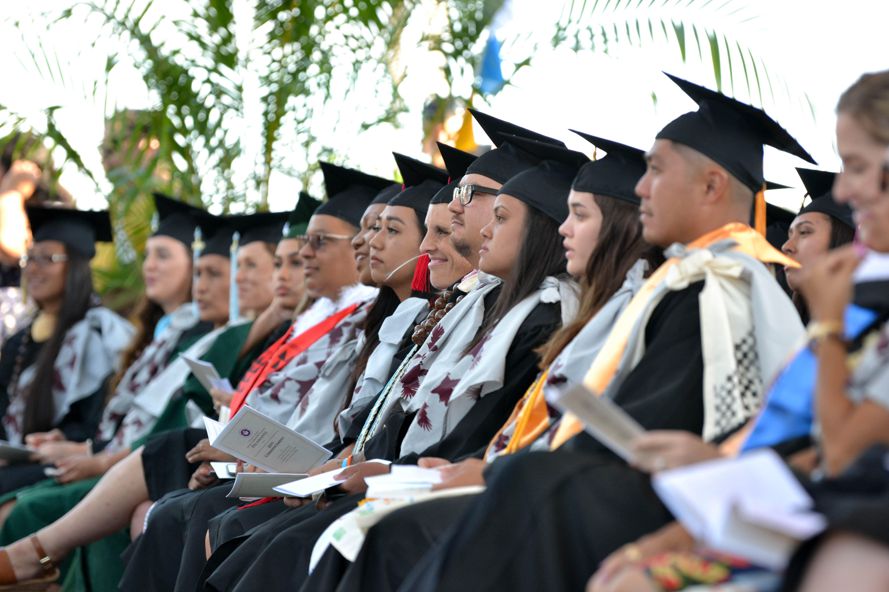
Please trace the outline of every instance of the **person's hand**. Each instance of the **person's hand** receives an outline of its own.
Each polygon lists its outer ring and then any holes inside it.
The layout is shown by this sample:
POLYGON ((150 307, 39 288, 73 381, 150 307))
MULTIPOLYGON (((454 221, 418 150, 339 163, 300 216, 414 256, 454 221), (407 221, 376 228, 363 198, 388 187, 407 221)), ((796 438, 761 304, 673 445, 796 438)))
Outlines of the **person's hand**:
POLYGON ((390 465, 378 462, 361 462, 344 468, 342 472, 333 477, 341 482, 339 487, 347 493, 352 494, 363 492, 367 490, 367 485, 365 481, 365 477, 389 473, 390 471, 390 465))
POLYGON ((276 296, 275 296, 267 309, 262 314, 268 318, 272 322, 276 325, 279 325, 292 320, 294 313, 294 309, 283 304, 282 300, 276 296))
POLYGON ((103 475, 109 468, 109 459, 107 455, 101 453, 96 455, 85 455, 68 457, 63 459, 55 464, 59 472, 56 476, 56 480, 60 483, 65 484, 71 483, 103 475))
POLYGON ((46 442, 61 442, 66 440, 66 437, 62 431, 58 429, 54 429, 47 432, 36 432, 26 435, 24 439, 26 446, 36 449, 46 442))
POLYGON ((30 198, 36 188, 41 176, 41 171, 38 165, 30 161, 22 160, 18 160, 13 162, 9 170, 4 174, 0 180, 0 195, 9 191, 14 191, 18 193, 25 199, 30 198))
POLYGON ((420 457, 417 463, 420 468, 436 468, 452 464, 450 460, 438 457, 420 457))
POLYGON ((441 472, 442 481, 432 487, 433 490, 438 490, 477 485, 484 485, 485 481, 483 475, 483 471, 487 467, 487 463, 481 459, 471 458, 467 458, 458 463, 443 465, 437 468, 441 472))
POLYGON ((634 543, 627 544, 613 552, 602 561, 598 570, 591 579, 590 584, 594 590, 606 590, 605 586, 620 572, 632 566, 637 565, 656 555, 669 552, 689 551, 694 547, 695 541, 679 522, 673 522, 651 534, 644 536, 634 543))
POLYGON ((194 447, 186 453, 186 460, 190 463, 207 462, 211 461, 230 462, 236 462, 236 458, 217 449, 211 446, 208 439, 203 439, 194 447))
POLYGON ((80 443, 76 442, 62 441, 46 441, 37 447, 33 457, 36 461, 42 464, 57 464, 63 459, 75 456, 86 456, 90 455, 91 451, 89 443, 85 442, 80 443))
POLYGON ((205 488, 217 481, 217 477, 209 463, 203 461, 194 472, 191 477, 188 484, 188 488, 193 491, 205 488))
POLYGON ((214 406, 217 410, 224 406, 229 406, 234 395, 234 393, 229 391, 224 391, 213 387, 210 391, 214 406))
POLYGON ((806 302, 812 319, 819 321, 843 321, 846 307, 851 300, 853 287, 852 276, 862 257, 853 245, 846 245, 830 252, 800 271, 799 288, 806 302))
POLYGON ((705 442, 698 436, 689 432, 680 431, 655 430, 646 433, 638 437, 632 444, 632 465, 640 470, 651 473, 697 463, 722 457, 719 450, 714 446, 705 442))

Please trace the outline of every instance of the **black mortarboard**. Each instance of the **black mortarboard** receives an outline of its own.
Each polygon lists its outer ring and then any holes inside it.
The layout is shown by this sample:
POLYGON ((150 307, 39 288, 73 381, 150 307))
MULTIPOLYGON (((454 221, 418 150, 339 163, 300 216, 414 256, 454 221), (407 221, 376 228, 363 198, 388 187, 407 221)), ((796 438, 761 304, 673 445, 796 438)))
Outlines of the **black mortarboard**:
POLYGON ((470 165, 478 158, 477 155, 464 151, 443 143, 437 141, 437 145, 449 177, 449 182, 454 181, 459 181, 465 174, 470 165))
POLYGON ((797 214, 767 202, 766 207, 766 240, 774 247, 780 250, 782 246, 787 240, 790 226, 797 214))
POLYGON ((606 155, 581 167, 571 187, 576 190, 615 198, 637 206, 642 202, 635 192, 635 186, 646 171, 645 151, 616 142, 575 130, 571 130, 595 146, 605 151, 606 155))
POLYGON ((322 202, 314 198, 306 192, 300 192, 296 206, 288 215, 287 221, 282 230, 282 238, 296 238, 305 235, 308 225, 309 220, 313 214, 322 202))
POLYGON ((158 225, 151 236, 163 235, 171 237, 183 243, 190 249, 194 238, 194 230, 200 220, 208 214, 202 209, 174 199, 160 193, 154 193, 153 196, 158 218, 158 225))
POLYGON ((392 184, 392 181, 371 175, 352 169, 325 162, 320 162, 328 200, 316 209, 315 215, 327 215, 339 218, 356 227, 360 227, 360 221, 364 211, 378 193, 392 184))
POLYGON ((377 193, 371 203, 374 204, 386 204, 396 195, 402 191, 403 187, 401 184, 393 183, 377 193))
POLYGON ((522 148, 534 153, 535 157, 540 156, 544 157, 534 166, 518 174, 506 182, 498 193, 512 196, 550 217, 560 224, 564 221, 568 214, 567 197, 579 168, 589 159, 581 153, 554 145, 521 138, 510 139, 506 146, 514 142, 522 142, 522 148))
POLYGON ((404 189, 388 201, 388 205, 409 207, 415 210, 419 219, 424 220, 432 197, 448 182, 448 172, 413 158, 397 153, 392 153, 405 183, 404 189))
POLYGON ((854 222, 852 209, 847 205, 836 202, 832 194, 833 186, 837 173, 797 167, 797 171, 812 201, 800 210, 799 214, 814 212, 823 213, 855 230, 856 226, 854 222))
POLYGON ((535 165, 539 161, 509 142, 504 143, 508 136, 518 136, 536 140, 540 142, 564 146, 563 142, 532 131, 475 110, 469 109, 473 116, 491 139, 496 148, 478 157, 466 170, 466 174, 479 174, 490 178, 499 183, 504 183, 517 174, 535 165))
POLYGON ((788 132, 762 110, 743 103, 719 93, 671 75, 666 75, 699 105, 698 111, 684 114, 666 125, 656 137, 673 141, 687 146, 714 160, 747 187, 756 193, 761 189, 764 181, 763 168, 763 145, 768 145, 815 164, 814 160, 788 132))
POLYGON ((262 212, 250 214, 235 215, 227 217, 226 223, 239 233, 239 245, 244 245, 254 242, 260 241, 273 244, 278 242, 282 236, 284 226, 287 222, 291 212, 262 212))
POLYGON ((469 111, 485 132, 495 146, 498 148, 507 141, 509 136, 518 136, 535 140, 540 142, 558 145, 565 146, 564 142, 557 139, 546 136, 471 108, 470 107, 469 111))
POLYGON ((89 258, 96 254, 95 242, 111 242, 113 237, 109 213, 105 211, 83 211, 65 208, 28 205, 26 211, 34 242, 47 241, 60 241, 69 249, 89 258))
POLYGON ((234 228, 231 223, 234 217, 223 217, 206 214, 197 221, 201 231, 202 242, 199 256, 210 255, 219 255, 227 258, 231 257, 232 241, 232 237, 234 232, 234 228))

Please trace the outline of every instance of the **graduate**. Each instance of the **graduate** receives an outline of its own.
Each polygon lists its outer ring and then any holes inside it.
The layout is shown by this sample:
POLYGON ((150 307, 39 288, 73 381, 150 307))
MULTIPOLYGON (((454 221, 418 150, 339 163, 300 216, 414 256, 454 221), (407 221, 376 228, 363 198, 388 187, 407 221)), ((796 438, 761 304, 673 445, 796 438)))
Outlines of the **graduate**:
MULTIPOLYGON (((90 261, 96 252, 95 243, 112 241, 111 223, 107 212, 91 212, 29 205, 26 209, 34 241, 23 261, 24 279, 39 311, 27 326, 10 337, 0 356, 0 385, 3 439, 16 444, 25 444, 31 434, 52 432, 53 436, 80 445, 95 434, 106 398, 109 379, 120 370, 121 353, 133 337, 133 325, 98 303, 93 288, 90 261)), ((50 459, 45 462, 0 467, 0 493, 7 493, 42 480, 50 459)))
MULTIPOLYGON (((525 161, 539 163, 507 181, 495 197, 494 217, 482 228, 478 286, 442 318, 419 349, 395 375, 392 391, 380 394, 378 408, 368 418, 352 452, 354 460, 381 458, 414 463, 423 454, 455 459, 481 450, 505 419, 536 374, 537 349, 565 319, 573 317, 577 298, 573 284, 562 277, 564 262, 557 230, 567 210, 564 200, 579 165, 540 160, 512 145, 502 153, 508 166, 514 163, 513 156, 520 153, 525 161), (495 291, 484 291, 492 276, 498 279, 495 291), (492 303, 482 296, 495 293, 492 303), (513 244, 522 245, 516 254, 513 244), (507 373, 506 368, 521 370, 507 373)), ((206 580, 211 589, 223 589, 222 576, 238 578, 234 589, 245 589, 259 581, 264 585, 283 587, 300 584, 307 574, 308 550, 326 526, 355 505, 365 487, 364 476, 378 472, 379 463, 359 462, 343 470, 341 489, 350 495, 319 513, 306 507, 261 526, 206 580), (284 566, 273 560, 279 548, 301 548, 300 563, 284 566), (235 571, 244 557, 252 557, 256 549, 261 551, 245 570, 235 571), (268 541, 262 549, 251 543, 257 535, 268 541), (271 536, 288 522, 292 525, 275 536, 271 536)), ((498 161, 489 158, 487 166, 495 168, 498 161)), ((467 173, 481 161, 481 157, 470 166, 467 173)))
MULTIPOLYGON (((607 150, 607 156, 594 162, 585 162, 574 179, 567 201, 569 212, 560 229, 568 261, 567 270, 582 286, 578 316, 554 335, 544 348, 541 373, 516 407, 509 419, 489 443, 483 458, 470 458, 454 464, 442 464, 438 459, 424 458, 420 462, 424 467, 439 466, 444 480, 437 490, 484 484, 482 471, 488 461, 530 447, 546 449, 551 429, 559 414, 546 402, 545 393, 550 396, 566 386, 580 381, 608 334, 615 320, 641 286, 646 275, 661 262, 659 253, 643 241, 638 216, 639 199, 634 192, 635 184, 645 171, 644 153, 640 150, 586 134, 580 134, 598 148, 607 150)), ((369 531, 366 542, 353 567, 349 566, 336 550, 330 548, 302 588, 306 590, 328 590, 395 589, 412 567, 458 517, 475 496, 462 496, 417 504, 389 515, 369 531)), ((513 137, 510 141, 539 156, 572 160, 576 157, 570 150, 513 137)))
MULTIPOLYGON (((764 388, 803 331, 792 306, 764 264, 797 265, 770 246, 761 234, 746 224, 752 210, 764 215, 762 160, 765 143, 810 161, 811 157, 788 133, 762 111, 683 80, 670 77, 700 108, 673 121, 661 130, 646 157, 648 169, 637 185, 644 240, 666 249, 669 260, 654 272, 620 316, 583 381, 593 396, 609 396, 648 430, 673 429, 697 433, 707 440, 722 438, 744 424, 758 409, 764 388), (743 273, 719 273, 727 264, 743 273)), ((647 474, 629 468, 584 431, 579 421, 570 414, 563 417, 551 443, 554 452, 532 452, 495 461, 485 474, 487 490, 461 518, 442 544, 425 556, 403 583, 404 590, 510 587, 518 590, 581 589, 596 565, 618 547, 669 522, 670 516, 651 491, 647 474)), ((656 455, 649 460, 659 469, 666 468, 666 459, 656 455)))

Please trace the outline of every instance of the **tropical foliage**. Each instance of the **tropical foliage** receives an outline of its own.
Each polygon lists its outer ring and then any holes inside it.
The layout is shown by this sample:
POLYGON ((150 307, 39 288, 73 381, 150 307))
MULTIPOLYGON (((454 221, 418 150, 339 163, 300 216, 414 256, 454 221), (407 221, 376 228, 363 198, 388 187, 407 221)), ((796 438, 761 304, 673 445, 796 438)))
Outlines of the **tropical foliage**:
MULTIPOLYGON (((85 0, 65 9, 28 16, 28 30, 42 22, 50 35, 54 27, 77 22, 98 32, 90 47, 72 49, 67 61, 86 51, 104 56, 104 71, 83 92, 98 101, 106 100, 111 71, 125 58, 135 64, 155 104, 150 110, 109 113, 102 150, 104 171, 87 167, 81 145, 60 131, 53 116, 58 105, 49 106, 42 122, 30 121, 0 106, 0 119, 6 130, 31 130, 43 136, 60 160, 88 174, 107 193, 119 240, 116 253, 106 253, 98 266, 101 288, 125 304, 140 287, 137 263, 149 229, 151 191, 160 191, 225 211, 267 208, 272 171, 281 171, 307 181, 319 156, 348 159, 317 143, 317 124, 329 103, 359 88, 363 127, 395 122, 405 107, 398 88, 409 73, 398 64, 407 27, 422 27, 422 48, 442 54, 442 73, 451 97, 465 104, 478 89, 478 66, 489 26, 505 0, 180 0, 181 14, 168 15, 170 3, 157 0, 85 0), (116 53, 123 46, 128 56, 116 53)), ((548 30, 525 32, 500 40, 509 58, 503 67, 511 73, 531 63, 539 44, 567 45, 579 51, 606 52, 615 47, 668 42, 686 59, 711 62, 716 85, 733 87, 740 82, 756 92, 772 92, 773 80, 762 60, 723 27, 751 19, 733 0, 568 0, 561 16, 548 30)), ((38 35, 22 36, 34 68, 50 79, 64 79, 66 68, 41 48, 38 35)))

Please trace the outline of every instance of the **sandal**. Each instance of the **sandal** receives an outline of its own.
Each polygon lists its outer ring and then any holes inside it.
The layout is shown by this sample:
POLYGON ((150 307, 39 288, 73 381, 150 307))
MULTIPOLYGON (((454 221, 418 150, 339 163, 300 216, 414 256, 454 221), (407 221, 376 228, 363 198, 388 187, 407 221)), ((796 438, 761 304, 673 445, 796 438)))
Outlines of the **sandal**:
POLYGON ((60 573, 55 563, 45 550, 36 536, 31 536, 30 540, 36 552, 43 572, 42 576, 19 582, 16 578, 8 553, 5 549, 0 549, 0 591, 43 592, 55 584, 60 577, 60 573))

